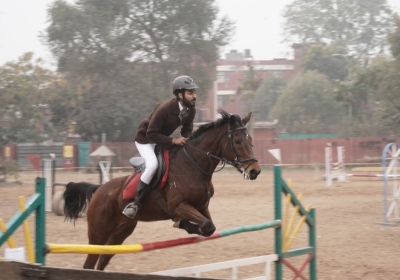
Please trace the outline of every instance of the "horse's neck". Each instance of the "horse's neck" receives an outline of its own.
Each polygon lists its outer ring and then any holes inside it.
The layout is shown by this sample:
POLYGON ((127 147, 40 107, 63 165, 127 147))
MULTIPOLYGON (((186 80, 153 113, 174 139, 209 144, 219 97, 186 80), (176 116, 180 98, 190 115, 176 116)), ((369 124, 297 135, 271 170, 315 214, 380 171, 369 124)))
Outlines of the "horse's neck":
MULTIPOLYGON (((210 159, 207 153, 221 158, 223 151, 223 143, 227 141, 226 137, 224 137, 224 134, 214 132, 213 136, 211 132, 208 132, 200 138, 189 142, 188 143, 194 147, 204 152, 194 151, 188 148, 189 154, 193 156, 193 160, 194 158, 200 166, 205 168, 209 168, 210 164, 210 159)), ((212 163, 212 171, 215 170, 219 162, 219 160, 211 157, 212 163)))

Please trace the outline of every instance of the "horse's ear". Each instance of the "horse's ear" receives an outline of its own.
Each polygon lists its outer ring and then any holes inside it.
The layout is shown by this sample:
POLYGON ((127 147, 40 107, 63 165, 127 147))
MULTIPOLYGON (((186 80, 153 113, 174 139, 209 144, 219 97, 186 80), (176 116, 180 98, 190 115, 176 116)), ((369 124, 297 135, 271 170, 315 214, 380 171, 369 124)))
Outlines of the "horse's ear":
POLYGON ((242 119, 242 122, 245 126, 247 124, 251 117, 252 113, 251 111, 247 116, 242 119))

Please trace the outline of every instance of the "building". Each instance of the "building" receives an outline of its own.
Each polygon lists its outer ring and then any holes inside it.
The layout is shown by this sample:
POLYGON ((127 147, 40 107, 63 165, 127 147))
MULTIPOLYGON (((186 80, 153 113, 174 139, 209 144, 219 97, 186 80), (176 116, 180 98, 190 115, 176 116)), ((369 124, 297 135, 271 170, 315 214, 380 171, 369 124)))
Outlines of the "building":
MULTIPOLYGON (((246 49, 243 54, 234 49, 226 54, 226 58, 218 61, 216 69, 216 75, 214 84, 212 88, 209 92, 205 102, 198 106, 197 111, 197 118, 198 124, 209 121, 215 120, 218 116, 217 109, 223 109, 228 112, 237 114, 241 116, 247 115, 250 112, 245 112, 243 105, 243 98, 245 94, 241 89, 246 73, 251 65, 259 77, 263 80, 267 80, 271 75, 282 78, 287 81, 291 81, 294 77, 298 68, 294 60, 283 58, 279 58, 271 60, 254 60, 251 54, 250 50, 246 49)), ((262 120, 264 121, 254 123, 254 137, 259 137, 276 138, 278 135, 278 123, 276 120, 272 121, 262 120)))
POLYGON ((216 77, 213 88, 210 91, 204 104, 198 110, 200 114, 199 118, 205 121, 210 120, 214 120, 217 116, 217 109, 221 108, 231 113, 235 113, 241 115, 247 114, 249 112, 243 112, 243 97, 245 93, 240 91, 246 73, 249 69, 250 64, 257 73, 263 80, 267 80, 272 75, 282 78, 287 81, 292 80, 295 74, 295 62, 292 60, 281 58, 270 60, 254 60, 251 55, 250 50, 246 50, 242 53, 233 50, 226 54, 226 58, 218 61, 216 72, 216 77))

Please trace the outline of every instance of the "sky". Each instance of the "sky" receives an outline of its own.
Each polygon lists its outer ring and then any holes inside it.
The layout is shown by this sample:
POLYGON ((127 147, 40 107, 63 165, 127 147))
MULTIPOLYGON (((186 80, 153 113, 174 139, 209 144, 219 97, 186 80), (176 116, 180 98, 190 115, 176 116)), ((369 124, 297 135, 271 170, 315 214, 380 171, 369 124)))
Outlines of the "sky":
MULTIPOLYGON (((282 27, 283 23, 282 12, 285 6, 294 0, 215 0, 220 9, 220 13, 227 16, 236 23, 236 31, 229 45, 222 50, 222 58, 224 58, 223 54, 233 49, 243 52, 246 49, 250 49, 252 54, 253 58, 258 60, 280 58, 291 58, 291 52, 289 47, 283 43, 282 32, 282 27)), ((34 52, 36 56, 44 59, 49 66, 54 66, 54 61, 47 47, 41 41, 39 37, 40 33, 44 31, 47 25, 47 7, 55 0, 0 0, 0 65, 4 64, 5 62, 15 60, 25 52, 34 52)), ((388 0, 388 2, 396 11, 400 13, 400 0, 388 0)))

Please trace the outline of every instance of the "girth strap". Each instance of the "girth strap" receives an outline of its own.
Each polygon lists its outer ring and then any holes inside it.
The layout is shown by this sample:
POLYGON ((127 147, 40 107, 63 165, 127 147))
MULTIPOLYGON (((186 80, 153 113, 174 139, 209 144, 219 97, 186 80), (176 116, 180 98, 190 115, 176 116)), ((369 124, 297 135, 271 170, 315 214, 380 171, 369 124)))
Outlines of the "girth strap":
POLYGON ((158 204, 164 211, 167 214, 172 217, 174 217, 170 212, 168 209, 168 206, 166 201, 163 196, 162 196, 160 191, 156 188, 151 191, 153 195, 153 196, 158 204))

